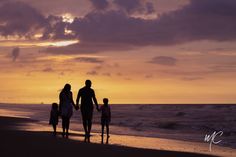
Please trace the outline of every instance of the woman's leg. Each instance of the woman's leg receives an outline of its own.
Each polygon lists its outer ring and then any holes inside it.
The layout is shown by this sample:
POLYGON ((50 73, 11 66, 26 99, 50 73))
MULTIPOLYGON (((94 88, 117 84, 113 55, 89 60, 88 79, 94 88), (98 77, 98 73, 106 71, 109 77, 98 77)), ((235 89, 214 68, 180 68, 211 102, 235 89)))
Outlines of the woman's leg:
POLYGON ((66 119, 66 135, 68 138, 69 132, 70 118, 68 116, 66 119))
POLYGON ((64 138, 65 133, 66 123, 66 119, 63 115, 62 118, 62 128, 63 130, 62 135, 64 138))
POLYGON ((53 124, 53 132, 54 130, 53 134, 56 135, 56 124, 53 124))

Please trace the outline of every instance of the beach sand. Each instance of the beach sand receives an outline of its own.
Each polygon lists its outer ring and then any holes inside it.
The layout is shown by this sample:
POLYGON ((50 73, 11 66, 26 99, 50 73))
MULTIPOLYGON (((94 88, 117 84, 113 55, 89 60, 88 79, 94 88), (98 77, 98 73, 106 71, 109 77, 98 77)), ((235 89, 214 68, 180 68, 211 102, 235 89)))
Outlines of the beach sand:
MULTIPOLYGON (((53 137, 50 132, 29 131, 17 130, 18 127, 26 124, 27 123, 34 123, 35 121, 26 118, 8 117, 0 117, 0 132, 1 146, 0 144, 1 152, 1 157, 11 157, 15 156, 24 157, 31 157, 54 156, 60 157, 71 156, 85 156, 90 157, 94 156, 113 157, 129 157, 133 156, 138 157, 142 157, 146 156, 150 157, 155 156, 174 157, 178 156, 185 157, 206 157, 211 155, 205 155, 197 153, 192 153, 175 151, 165 150, 144 149, 140 148, 136 148, 106 144, 90 143, 84 143, 84 142, 71 139, 61 138, 61 136, 53 137)), ((122 136, 121 139, 125 139, 122 136)), ((165 142, 164 140, 159 142, 165 142)), ((180 147, 177 144, 176 147, 180 147)), ((130 140, 127 139, 123 141, 130 140)))

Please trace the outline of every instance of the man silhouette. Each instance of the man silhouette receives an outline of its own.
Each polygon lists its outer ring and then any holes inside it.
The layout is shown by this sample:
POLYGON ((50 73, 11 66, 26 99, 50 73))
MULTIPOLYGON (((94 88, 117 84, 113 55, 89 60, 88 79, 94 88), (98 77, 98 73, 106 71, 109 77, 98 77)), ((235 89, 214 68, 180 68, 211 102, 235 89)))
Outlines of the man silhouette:
POLYGON ((95 103, 96 107, 96 108, 99 112, 99 109, 96 97, 95 98, 95 93, 93 89, 91 87, 92 83, 90 80, 86 80, 85 83, 85 87, 81 88, 78 93, 77 97, 76 102, 77 109, 79 109, 79 102, 81 97, 81 103, 80 107, 82 116, 84 130, 85 132, 85 143, 88 139, 88 142, 90 142, 90 134, 92 125, 93 109, 93 102, 95 103))

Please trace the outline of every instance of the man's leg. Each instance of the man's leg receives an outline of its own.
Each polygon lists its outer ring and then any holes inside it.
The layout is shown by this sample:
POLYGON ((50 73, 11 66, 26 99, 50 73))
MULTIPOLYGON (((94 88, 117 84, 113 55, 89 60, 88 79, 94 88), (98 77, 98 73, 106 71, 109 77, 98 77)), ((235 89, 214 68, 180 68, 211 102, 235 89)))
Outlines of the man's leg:
POLYGON ((92 126, 92 120, 90 119, 86 122, 88 122, 88 130, 87 134, 88 138, 88 142, 90 142, 90 134, 92 126))
POLYGON ((83 125, 83 126, 85 134, 84 137, 85 135, 85 140, 86 142, 88 132, 87 127, 87 120, 85 112, 82 108, 81 110, 82 117, 83 125))

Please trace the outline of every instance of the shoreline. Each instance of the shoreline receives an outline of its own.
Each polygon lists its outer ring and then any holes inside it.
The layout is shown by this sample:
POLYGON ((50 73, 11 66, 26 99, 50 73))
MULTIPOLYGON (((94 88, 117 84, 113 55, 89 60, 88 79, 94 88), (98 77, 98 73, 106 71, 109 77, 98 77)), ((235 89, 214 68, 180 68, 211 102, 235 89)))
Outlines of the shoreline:
MULTIPOLYGON (((215 156, 234 157, 232 155, 236 153, 235 149, 225 148, 227 147, 213 146, 214 153, 209 152, 208 149, 209 148, 208 144, 204 144, 196 142, 191 142, 175 140, 160 138, 142 137, 138 136, 112 135, 109 144, 100 144, 100 135, 97 133, 93 133, 91 140, 92 143, 83 143, 83 132, 71 131, 70 139, 63 139, 60 134, 60 133, 55 137, 52 136, 50 131, 42 130, 38 129, 41 127, 36 128, 35 129, 33 125, 34 131, 30 126, 27 130, 28 124, 35 123, 33 124, 37 125, 37 121, 28 118, 10 117, 0 117, 0 132, 6 132, 4 133, 0 133, 0 138, 3 139, 4 143, 9 143, 9 147, 13 142, 19 149, 22 147, 28 147, 27 143, 24 142, 24 137, 27 137, 29 143, 39 142, 48 147, 43 149, 52 149, 52 150, 56 147, 47 143, 54 142, 55 145, 68 145, 65 143, 69 142, 70 147, 76 147, 73 145, 82 145, 88 149, 94 149, 94 153, 99 149, 106 149, 108 148, 123 153, 118 156, 129 156, 133 153, 135 153, 131 155, 138 156, 156 156, 181 156, 185 157, 190 156, 206 157, 215 156), (16 139, 21 138, 22 140, 16 141, 16 139), (42 142, 40 138, 45 138, 42 142), (55 143, 55 140, 59 142, 60 143, 55 143), (4 136, 5 133, 8 136, 4 136)), ((8 148, 3 148, 4 152, 7 154, 11 153, 8 148)), ((111 154, 110 155, 111 151, 107 156, 113 156, 116 154, 111 154)), ((86 155, 86 153, 82 149, 82 154, 86 155)), ((92 156, 97 153, 88 155, 88 156, 92 156)), ((25 152, 21 152, 23 156, 25 152)), ((106 156, 105 153, 101 155, 106 156)), ((62 128, 58 128, 59 131, 62 128)), ((60 153, 57 155, 60 156, 60 153)))
POLYGON ((167 156, 198 157, 209 157, 212 155, 208 155, 196 153, 181 152, 177 151, 161 150, 148 149, 128 147, 126 146, 119 146, 111 144, 107 144, 87 143, 70 139, 65 139, 58 137, 53 137, 49 132, 26 131, 18 130, 14 127, 23 125, 27 123, 35 122, 34 120, 23 118, 4 117, 0 117, 0 138, 4 141, 1 144, 1 152, 2 156, 34 156, 36 157, 45 155, 50 156, 58 156, 83 155, 92 156, 96 155, 103 156, 112 156, 116 157, 121 156, 135 156, 139 157, 150 156, 162 156, 169 157, 167 156))

